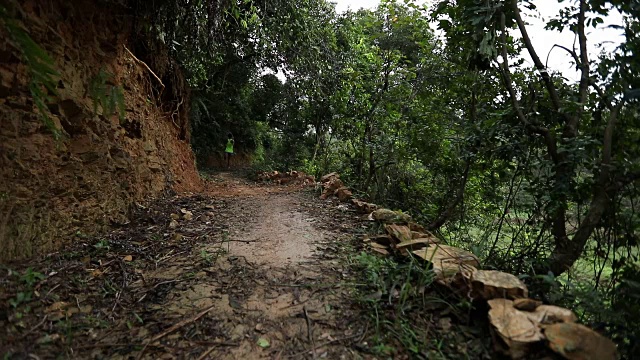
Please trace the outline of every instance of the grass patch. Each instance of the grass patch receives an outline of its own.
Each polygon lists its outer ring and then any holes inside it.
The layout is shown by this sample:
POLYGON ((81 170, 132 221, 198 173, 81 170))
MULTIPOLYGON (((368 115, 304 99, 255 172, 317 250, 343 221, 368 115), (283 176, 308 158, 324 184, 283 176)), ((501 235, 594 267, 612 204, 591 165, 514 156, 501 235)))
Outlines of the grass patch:
POLYGON ((479 358, 488 353, 491 339, 477 331, 479 325, 472 323, 473 310, 470 302, 463 298, 456 297, 449 291, 434 283, 434 274, 427 263, 411 257, 395 260, 362 252, 352 257, 352 262, 361 275, 359 281, 368 284, 358 290, 357 301, 371 324, 369 336, 362 350, 382 358, 392 358, 407 357, 419 359, 472 359, 479 358))

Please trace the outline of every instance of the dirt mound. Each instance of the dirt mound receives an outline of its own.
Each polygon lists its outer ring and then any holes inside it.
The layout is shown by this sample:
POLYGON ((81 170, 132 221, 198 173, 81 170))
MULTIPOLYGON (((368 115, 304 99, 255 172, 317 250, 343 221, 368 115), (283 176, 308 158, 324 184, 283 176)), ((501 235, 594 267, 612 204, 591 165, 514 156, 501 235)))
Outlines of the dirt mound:
POLYGON ((25 65, 19 49, 0 25, 0 117, 4 119, 0 124, 0 219, 0 261, 23 258, 52 251, 92 233, 105 230, 110 225, 127 223, 131 206, 170 192, 195 190, 201 186, 189 143, 187 112, 188 94, 184 89, 184 80, 174 65, 153 75, 143 62, 144 54, 135 54, 135 48, 129 44, 131 25, 130 17, 124 15, 127 10, 116 5, 85 0, 40 2, 33 0, 22 2, 22 12, 15 12, 16 21, 27 30, 31 38, 52 57, 56 71, 57 94, 46 101, 47 115, 64 136, 58 141, 44 124, 29 90, 29 67, 25 65), (120 91, 123 96, 123 114, 106 111, 105 96, 120 91))

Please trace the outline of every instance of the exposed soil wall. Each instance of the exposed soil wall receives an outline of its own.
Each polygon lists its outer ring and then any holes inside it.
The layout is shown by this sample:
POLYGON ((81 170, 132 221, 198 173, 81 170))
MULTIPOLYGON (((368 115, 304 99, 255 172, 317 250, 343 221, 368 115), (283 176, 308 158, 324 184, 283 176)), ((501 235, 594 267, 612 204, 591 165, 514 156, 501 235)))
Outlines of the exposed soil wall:
POLYGON ((99 232, 112 225, 126 223, 130 207, 170 192, 195 190, 201 185, 189 143, 188 92, 182 75, 165 53, 155 57, 149 56, 157 50, 148 48, 145 54, 140 42, 132 43, 131 26, 135 21, 123 6, 89 0, 22 1, 22 12, 17 12, 16 19, 23 24, 35 42, 45 49, 53 59, 60 76, 57 80, 57 95, 48 101, 49 116, 64 135, 57 141, 43 123, 29 91, 29 74, 18 50, 8 39, 6 29, 0 25, 0 152, 0 261, 24 258, 53 251, 73 241, 82 241, 84 235, 99 232), (105 86, 123 89, 125 110, 124 117, 107 113, 97 101, 89 85, 101 74, 108 74, 105 86), (155 78, 143 62, 160 78, 155 78))

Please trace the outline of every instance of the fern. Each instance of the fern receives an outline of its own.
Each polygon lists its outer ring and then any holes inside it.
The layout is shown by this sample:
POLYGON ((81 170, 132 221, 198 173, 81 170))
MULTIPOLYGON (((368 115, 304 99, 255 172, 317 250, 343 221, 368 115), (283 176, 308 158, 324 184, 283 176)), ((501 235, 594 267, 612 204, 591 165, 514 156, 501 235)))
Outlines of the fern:
POLYGON ((4 6, 0 5, 0 19, 8 33, 11 44, 19 51, 29 71, 30 75, 29 91, 38 110, 40 117, 45 125, 52 133, 55 139, 59 139, 62 134, 49 115, 48 109, 46 104, 51 101, 52 97, 58 96, 57 95, 55 78, 60 74, 54 69, 54 62, 47 52, 34 41, 23 27, 9 15, 9 11, 4 6))
POLYGON ((101 69, 97 75, 90 81, 89 88, 89 94, 93 101, 94 107, 94 113, 98 113, 98 105, 102 108, 103 115, 110 115, 116 113, 118 114, 120 122, 123 122, 125 118, 125 106, 124 91, 122 86, 112 86, 106 84, 107 80, 113 78, 113 75, 101 69))

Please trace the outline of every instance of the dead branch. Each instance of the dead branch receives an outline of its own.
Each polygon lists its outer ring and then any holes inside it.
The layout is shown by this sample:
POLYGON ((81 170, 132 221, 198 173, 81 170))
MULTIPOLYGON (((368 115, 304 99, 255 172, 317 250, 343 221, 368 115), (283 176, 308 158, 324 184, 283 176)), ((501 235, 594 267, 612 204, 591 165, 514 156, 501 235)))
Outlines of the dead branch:
POLYGON ((305 350, 301 352, 292 355, 288 357, 292 359, 298 357, 307 353, 310 351, 314 351, 321 348, 332 344, 338 342, 349 340, 355 338, 363 338, 366 333, 368 329, 367 327, 362 333, 360 333, 340 338, 328 341, 317 346, 310 350, 305 350))
POLYGON ((306 321, 309 341, 312 346, 312 353, 314 360, 317 356, 316 354, 316 350, 315 341, 313 335, 313 330, 310 318, 307 311, 306 307, 303 307, 303 313, 306 321))
POLYGON ((179 329, 187 325, 196 321, 205 315, 213 309, 216 305, 212 305, 194 316, 188 319, 186 319, 175 324, 168 329, 150 339, 145 345, 138 355, 136 359, 141 359, 147 347, 151 344, 179 329))
POLYGON ((45 323, 48 317, 48 315, 45 315, 41 321, 24 334, 22 335, 21 339, 28 337, 26 336, 32 333, 45 323))
POLYGON ((200 355, 197 359, 197 360, 201 360, 206 358, 209 354, 215 350, 216 346, 211 346, 200 355))
POLYGON ((533 46, 520 12, 517 0, 512 0, 512 7, 516 21, 524 43, 534 63, 536 68, 541 76, 551 98, 553 104, 556 111, 561 108, 560 100, 556 89, 546 67, 542 63, 538 55, 533 46))
MULTIPOLYGON (((515 111, 518 117, 523 123, 528 128, 532 131, 543 136, 551 157, 556 164, 559 160, 557 154, 555 135, 548 129, 531 123, 525 115, 519 102, 517 99, 517 95, 511 80, 509 66, 506 39, 505 13, 501 15, 501 26, 502 32, 501 36, 503 61, 502 66, 502 72, 505 84, 508 91, 515 111)), ((529 52, 532 52, 531 56, 537 58, 536 66, 544 77, 549 76, 532 47, 529 52)), ((525 41, 529 38, 526 36, 526 30, 523 25, 521 29, 522 34, 525 41)), ((552 96, 556 93, 552 83, 549 91, 552 96), (553 90, 553 94, 550 92, 553 90)), ((518 12, 518 17, 520 16, 518 12)))

